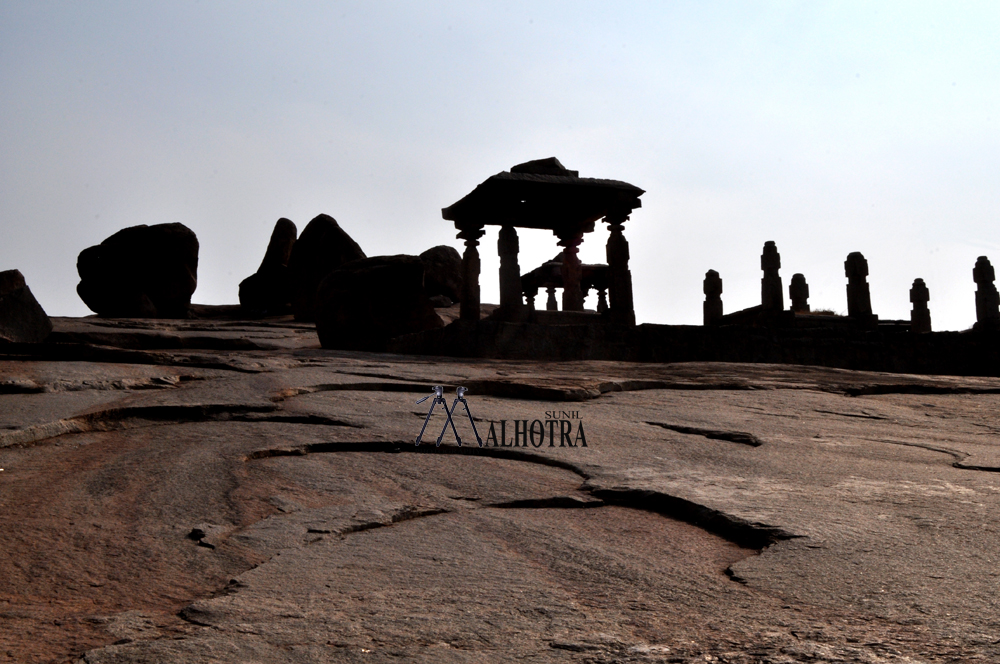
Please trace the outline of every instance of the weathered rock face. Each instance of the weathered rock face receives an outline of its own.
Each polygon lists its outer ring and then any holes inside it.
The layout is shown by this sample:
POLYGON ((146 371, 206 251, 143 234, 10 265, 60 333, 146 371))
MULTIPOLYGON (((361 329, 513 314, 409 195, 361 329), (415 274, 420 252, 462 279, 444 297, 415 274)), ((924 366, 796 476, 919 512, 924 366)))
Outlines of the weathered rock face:
POLYGON ((440 245, 427 250, 419 255, 424 267, 424 287, 429 297, 444 295, 453 302, 460 302, 462 287, 462 258, 458 251, 452 247, 445 245, 440 245))
POLYGON ((293 312, 297 321, 310 321, 315 320, 317 290, 321 282, 328 274, 346 263, 367 257, 359 245, 343 230, 333 218, 325 214, 320 214, 307 225, 293 247, 288 263, 288 270, 291 283, 293 312))
POLYGON ((424 269, 422 260, 416 256, 397 255, 373 257, 352 262, 329 274, 318 288, 316 325, 319 338, 323 348, 382 351, 392 337, 444 326, 442 320, 437 316, 424 288, 424 269))
POLYGON ((123 229, 97 245, 80 252, 77 265, 81 279, 77 292, 86 305, 102 317, 145 317, 184 318, 197 284, 198 242, 196 235, 181 223, 171 223, 151 226, 142 225, 123 229))
POLYGON ((291 306, 292 292, 288 269, 288 263, 296 240, 297 230, 294 222, 282 217, 277 222, 272 233, 264 258, 257 272, 241 282, 239 288, 240 304, 246 312, 252 315, 274 315, 286 313, 291 306))
POLYGON ((18 270, 0 271, 0 342, 35 343, 43 341, 52 330, 52 324, 45 312, 33 296, 22 275, 18 270))

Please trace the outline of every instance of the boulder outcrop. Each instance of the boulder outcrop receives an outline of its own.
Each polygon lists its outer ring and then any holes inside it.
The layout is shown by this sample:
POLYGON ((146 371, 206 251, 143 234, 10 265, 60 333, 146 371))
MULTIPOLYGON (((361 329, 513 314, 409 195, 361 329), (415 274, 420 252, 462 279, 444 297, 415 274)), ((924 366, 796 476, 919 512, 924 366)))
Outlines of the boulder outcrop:
POLYGON ((292 307, 296 321, 311 321, 315 320, 317 290, 322 280, 332 271, 351 261, 366 258, 365 254, 360 247, 339 225, 333 218, 325 214, 320 214, 307 225, 293 246, 288 263, 288 269, 292 292, 292 307))
POLYGON ((102 317, 141 317, 186 318, 193 292, 196 288, 199 244, 195 233, 179 222, 149 226, 143 225, 126 228, 110 236, 100 244, 86 249, 79 254, 77 265, 81 280, 76 291, 88 307, 102 317))
POLYGON ((239 284, 239 300, 244 311, 251 315, 275 315, 287 313, 291 306, 292 294, 288 265, 297 236, 297 229, 294 223, 288 219, 282 218, 276 222, 263 260, 256 273, 245 279, 239 284))
POLYGON ((21 273, 17 269, 0 272, 0 342, 35 343, 43 341, 52 330, 52 323, 29 289, 21 273))
POLYGON ((317 333, 323 348, 378 351, 385 350, 389 340, 400 335, 442 327, 444 322, 437 315, 424 287, 424 263, 419 257, 403 255, 372 257, 352 262, 326 276, 318 289, 316 312, 317 333))
POLYGON ((427 250, 419 255, 424 267, 424 287, 429 297, 443 296, 454 302, 459 302, 461 298, 462 286, 462 257, 455 248, 445 245, 440 245, 427 250))

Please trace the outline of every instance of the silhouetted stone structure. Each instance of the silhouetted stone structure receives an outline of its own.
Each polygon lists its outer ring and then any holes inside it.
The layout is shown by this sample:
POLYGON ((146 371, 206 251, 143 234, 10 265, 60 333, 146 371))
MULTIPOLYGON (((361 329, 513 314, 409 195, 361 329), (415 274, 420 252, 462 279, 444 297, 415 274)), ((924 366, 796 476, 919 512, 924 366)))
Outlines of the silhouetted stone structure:
POLYGON ((196 288, 199 244, 196 235, 183 224, 170 223, 150 226, 142 225, 126 228, 110 236, 100 244, 83 250, 78 257, 77 267, 81 280, 77 287, 78 294, 88 307, 102 317, 186 318, 192 295, 196 288))
POLYGON ((845 272, 848 279, 847 290, 848 316, 857 319, 868 319, 872 317, 872 311, 869 287, 866 279, 869 273, 867 261, 860 252, 851 252, 845 262, 845 272))
POLYGON ((41 343, 52 331, 52 323, 29 289, 21 273, 17 270, 0 271, 0 345, 4 342, 23 343, 41 343))
POLYGON ((809 288, 804 275, 800 273, 796 273, 792 277, 789 288, 789 295, 791 302, 791 311, 798 313, 810 313, 810 307, 808 303, 809 293, 809 288))
POLYGON ((718 272, 714 270, 709 270, 706 273, 703 285, 703 290, 706 297, 703 306, 703 321, 705 326, 718 324, 721 320, 723 315, 723 305, 721 297, 723 290, 722 280, 718 272))
POLYGON ((973 271, 974 279, 977 285, 976 298, 976 306, 977 322, 974 326, 975 329, 990 330, 1000 329, 1000 296, 994 283, 995 279, 995 270, 986 256, 979 256, 973 271))
POLYGON ((761 258, 761 268, 764 273, 761 284, 762 294, 761 304, 764 311, 773 312, 783 310, 783 290, 779 272, 781 264, 779 254, 774 241, 767 241, 764 246, 761 258))
POLYGON ((563 312, 582 312, 584 296, 582 286, 583 268, 576 253, 585 233, 592 232, 596 221, 602 219, 609 224, 607 288, 610 298, 608 316, 611 321, 631 325, 635 323, 633 306, 628 244, 623 235, 624 224, 632 210, 641 206, 639 198, 644 191, 630 184, 618 181, 578 177, 578 172, 566 169, 555 157, 523 163, 489 178, 469 194, 441 212, 444 218, 453 221, 466 245, 463 261, 464 290, 461 313, 461 320, 478 321, 480 260, 477 247, 487 225, 501 226, 499 247, 501 258, 501 299, 496 318, 510 321, 523 320, 532 307, 523 304, 517 264, 518 246, 516 228, 533 228, 553 230, 563 248, 560 271, 563 291, 563 312))
POLYGON ((320 214, 307 225, 293 247, 288 263, 288 268, 292 289, 292 303, 295 321, 311 321, 315 319, 316 294, 320 282, 332 271, 351 261, 365 258, 365 254, 358 245, 339 225, 333 218, 325 214, 320 214))
POLYGON ((931 332, 931 319, 928 306, 929 296, 929 291, 923 280, 917 277, 914 281, 910 291, 910 301, 913 305, 911 312, 911 331, 917 333, 926 333, 931 332))
POLYGON ((245 279, 239 284, 239 299, 242 308, 251 315, 274 315, 287 313, 291 306, 292 292, 288 269, 288 264, 297 236, 297 228, 293 222, 285 218, 281 218, 275 224, 262 262, 256 273, 245 279))

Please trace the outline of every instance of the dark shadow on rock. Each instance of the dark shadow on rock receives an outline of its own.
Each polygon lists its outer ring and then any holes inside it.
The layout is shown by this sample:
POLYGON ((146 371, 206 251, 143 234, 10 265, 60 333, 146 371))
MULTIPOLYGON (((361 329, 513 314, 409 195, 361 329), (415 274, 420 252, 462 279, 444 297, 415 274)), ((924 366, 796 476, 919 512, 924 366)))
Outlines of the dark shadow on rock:
POLYGON ((343 230, 333 218, 325 214, 320 214, 307 225, 292 248, 288 263, 288 275, 291 283, 293 312, 296 321, 313 321, 316 317, 316 295, 320 284, 326 276, 346 263, 367 257, 359 245, 343 230))
POLYGON ((183 224, 171 223, 151 226, 142 225, 126 228, 105 239, 101 244, 86 249, 79 254, 77 265, 81 280, 76 291, 88 307, 102 317, 140 317, 183 318, 187 316, 192 294, 196 289, 199 244, 196 235, 183 224))
POLYGON ((389 340, 400 335, 443 327, 443 322, 436 314, 424 288, 424 268, 421 259, 415 256, 397 255, 367 258, 350 263, 330 273, 321 283, 317 296, 317 332, 323 348, 350 350, 384 351, 389 340))

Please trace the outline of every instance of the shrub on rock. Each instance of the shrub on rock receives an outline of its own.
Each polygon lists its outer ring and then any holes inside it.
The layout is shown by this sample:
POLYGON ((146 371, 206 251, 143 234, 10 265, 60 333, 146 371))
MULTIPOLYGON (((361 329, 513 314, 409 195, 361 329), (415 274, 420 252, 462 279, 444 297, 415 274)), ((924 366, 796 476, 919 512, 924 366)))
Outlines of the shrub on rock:
POLYGON ((323 348, 353 350, 384 351, 390 339, 405 334, 444 326, 441 318, 436 314, 424 288, 424 265, 420 258, 413 256, 397 255, 375 257, 354 261, 327 275, 318 289, 316 327, 323 348))
POLYGON ((293 246, 288 263, 288 269, 292 292, 292 308, 297 321, 315 321, 317 290, 322 280, 332 271, 351 261, 365 258, 365 254, 360 247, 338 224, 333 218, 325 214, 320 214, 307 225, 293 246))
POLYGON ((51 321, 34 297, 19 270, 0 271, 0 342, 29 343, 37 343, 43 341, 52 330, 51 321))
POLYGON ((170 223, 150 226, 142 225, 126 228, 105 239, 101 244, 86 249, 79 254, 77 265, 81 280, 76 291, 88 307, 101 317, 141 317, 182 318, 187 316, 192 294, 196 287, 199 243, 195 234, 181 223, 170 223))
POLYGON ((239 300, 244 311, 252 315, 273 315, 286 313, 291 307, 292 293, 288 264, 296 240, 297 230, 293 222, 283 217, 276 222, 263 260, 256 273, 245 279, 239 284, 239 300))

